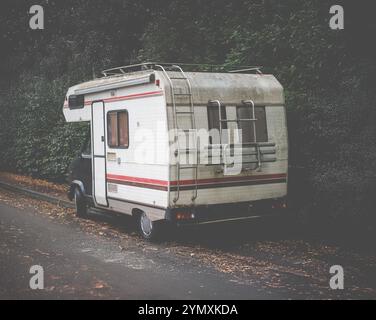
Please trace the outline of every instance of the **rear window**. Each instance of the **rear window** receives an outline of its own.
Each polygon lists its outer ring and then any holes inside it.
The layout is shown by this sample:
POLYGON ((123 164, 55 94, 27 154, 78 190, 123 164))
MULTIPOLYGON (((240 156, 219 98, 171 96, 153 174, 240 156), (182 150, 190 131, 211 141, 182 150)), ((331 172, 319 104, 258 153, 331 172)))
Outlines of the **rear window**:
MULTIPOLYGON (((256 142, 268 142, 268 137, 265 107, 261 106, 257 106, 259 107, 255 107, 255 117, 258 121, 255 121, 256 129, 256 142)), ((242 143, 251 143, 255 142, 254 132, 253 125, 251 121, 239 121, 239 129, 242 129, 242 143)), ((252 114, 252 108, 247 105, 241 105, 237 107, 237 120, 244 119, 251 119, 253 115, 252 114)))
MULTIPOLYGON (((208 116, 208 127, 209 131, 214 129, 218 131, 218 135, 219 134, 220 128, 220 124, 219 109, 218 105, 209 104, 207 108, 208 116)), ((226 110, 226 106, 221 106, 221 117, 222 121, 227 119, 226 110)), ((215 137, 210 136, 209 139, 209 143, 212 144, 216 144, 220 142, 216 141, 215 137)), ((223 130, 227 129, 227 122, 222 122, 222 128, 223 130)))

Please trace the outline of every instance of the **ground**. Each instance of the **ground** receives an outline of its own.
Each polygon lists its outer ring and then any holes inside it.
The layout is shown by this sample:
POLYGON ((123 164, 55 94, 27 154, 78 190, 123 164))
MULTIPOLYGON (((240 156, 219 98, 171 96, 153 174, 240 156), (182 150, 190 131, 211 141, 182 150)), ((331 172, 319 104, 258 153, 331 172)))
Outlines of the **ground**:
MULTIPOLYGON (((82 220, 75 217, 73 210, 61 208, 52 204, 0 189, 0 299, 171 299, 376 299, 376 254, 368 246, 343 244, 320 239, 309 239, 297 231, 275 220, 265 220, 182 229, 172 233, 167 240, 155 244, 147 243, 137 235, 135 225, 130 218, 120 215, 114 215, 92 212, 89 219, 82 220), (45 289, 36 291, 29 288, 29 270, 32 265, 42 265, 45 273, 45 289), (332 265, 341 265, 345 271, 345 290, 331 290, 329 286, 330 275, 329 270, 332 265)), ((44 186, 56 196, 62 194, 64 187, 55 187, 44 186)), ((28 185, 24 180, 21 185, 28 185)))

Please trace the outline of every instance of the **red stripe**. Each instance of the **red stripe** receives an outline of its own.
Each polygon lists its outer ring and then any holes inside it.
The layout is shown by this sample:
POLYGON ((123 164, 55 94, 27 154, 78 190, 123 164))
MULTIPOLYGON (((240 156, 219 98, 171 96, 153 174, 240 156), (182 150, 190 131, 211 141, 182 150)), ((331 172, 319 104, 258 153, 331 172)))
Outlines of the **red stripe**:
MULTIPOLYGON (((277 179, 285 178, 288 176, 285 174, 267 174, 263 175, 252 176, 230 177, 220 178, 202 179, 198 180, 198 184, 212 184, 225 182, 229 182, 250 181, 266 180, 277 179)), ((179 182, 180 185, 185 185, 196 184, 195 180, 184 180, 179 182)), ((171 185, 177 185, 177 181, 171 181, 171 185)))
POLYGON ((142 178, 126 176, 117 175, 111 174, 107 174, 107 179, 122 181, 132 182, 136 182, 150 184, 161 186, 168 186, 168 181, 159 180, 146 178, 142 178))
POLYGON ((161 95, 163 94, 163 91, 159 90, 157 91, 148 92, 137 94, 133 94, 124 96, 114 97, 106 99, 103 100, 106 102, 110 102, 128 100, 133 99, 140 98, 148 96, 161 95))
MULTIPOLYGON (((234 177, 218 178, 206 179, 202 179, 198 180, 197 183, 201 185, 206 184, 213 184, 225 182, 232 183, 230 182, 247 181, 252 181, 273 180, 277 180, 283 178, 287 178, 287 174, 266 174, 264 175, 250 176, 234 177)), ((167 187, 169 185, 169 181, 160 180, 145 178, 134 177, 117 175, 111 174, 107 174, 107 179, 122 181, 141 183, 154 185, 167 187)), ((178 185, 188 185, 195 184, 197 182, 195 180, 182 180, 178 185)), ((179 183, 176 181, 171 181, 170 185, 175 186, 179 183)))
MULTIPOLYGON (((102 100, 105 102, 112 102, 128 100, 141 98, 150 96, 159 95, 163 95, 163 91, 159 90, 159 91, 146 92, 144 93, 134 94, 123 96, 113 97, 105 99, 102 100)), ((87 105, 91 105, 93 101, 88 100, 83 104, 87 105)), ((64 104, 64 107, 67 108, 68 106, 68 104, 64 104)))

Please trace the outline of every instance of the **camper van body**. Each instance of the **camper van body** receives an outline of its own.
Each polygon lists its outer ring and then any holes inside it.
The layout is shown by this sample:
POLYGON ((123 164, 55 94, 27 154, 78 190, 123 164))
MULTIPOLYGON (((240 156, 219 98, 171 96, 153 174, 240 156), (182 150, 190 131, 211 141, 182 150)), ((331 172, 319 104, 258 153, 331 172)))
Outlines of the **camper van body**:
POLYGON ((72 87, 68 90, 63 110, 67 122, 90 121, 91 152, 83 156, 90 167, 91 177, 85 180, 76 175, 71 182, 70 198, 74 199, 74 190, 78 190, 94 207, 135 216, 143 216, 149 224, 167 220, 178 224, 207 223, 230 220, 244 219, 283 210, 286 205, 288 170, 288 144, 284 95, 282 86, 273 75, 239 73, 184 72, 180 67, 149 64, 144 64, 139 72, 125 67, 106 71, 104 77, 72 87), (200 135, 211 130, 219 130, 219 134, 206 140, 200 135), (242 139, 244 131, 250 138, 242 139))

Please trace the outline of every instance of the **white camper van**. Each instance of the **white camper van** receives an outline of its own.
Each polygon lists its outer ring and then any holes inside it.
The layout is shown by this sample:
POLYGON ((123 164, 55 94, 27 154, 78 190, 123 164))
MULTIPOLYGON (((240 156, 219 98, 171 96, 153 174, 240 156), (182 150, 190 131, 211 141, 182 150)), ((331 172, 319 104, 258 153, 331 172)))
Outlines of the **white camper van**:
POLYGON ((288 170, 288 145, 284 93, 281 85, 274 76, 260 73, 259 67, 220 73, 212 72, 184 72, 180 66, 171 64, 145 63, 102 71, 104 77, 69 88, 63 110, 67 122, 87 121, 90 125, 90 138, 72 167, 71 182, 69 198, 76 201, 77 215, 84 216, 89 206, 133 216, 138 219, 141 234, 148 239, 156 237, 160 231, 162 222, 168 221, 176 225, 200 224, 253 218, 268 214, 285 212, 286 205, 288 170))

